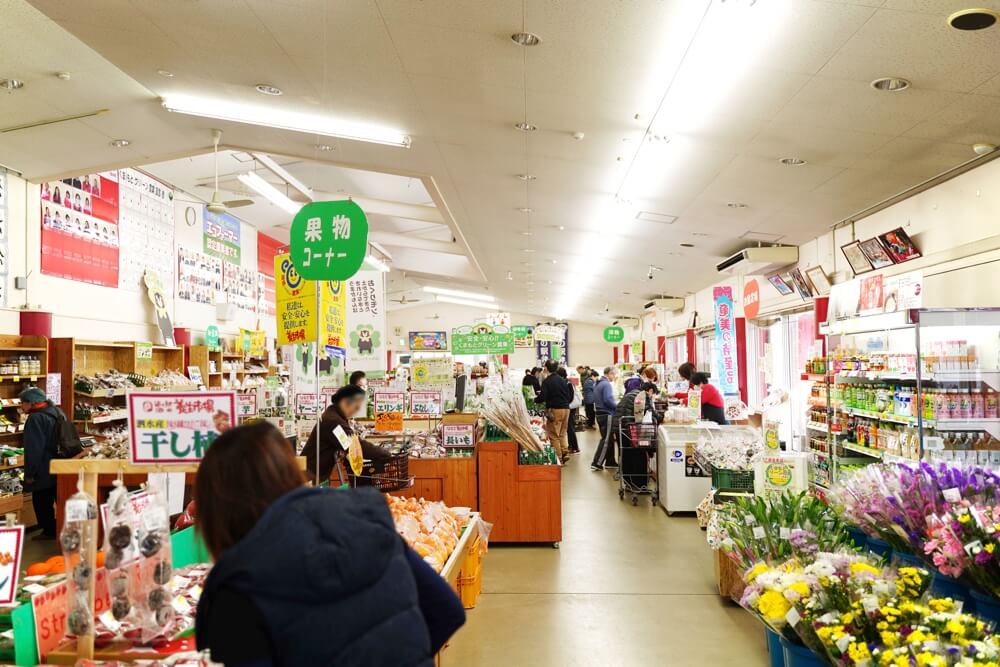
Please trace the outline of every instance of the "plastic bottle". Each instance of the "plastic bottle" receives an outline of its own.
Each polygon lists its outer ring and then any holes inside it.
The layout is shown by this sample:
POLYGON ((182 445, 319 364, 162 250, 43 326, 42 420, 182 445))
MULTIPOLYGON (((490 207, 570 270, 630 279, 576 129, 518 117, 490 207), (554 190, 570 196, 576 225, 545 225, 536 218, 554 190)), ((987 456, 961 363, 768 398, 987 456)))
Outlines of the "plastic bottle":
POLYGON ((959 412, 958 417, 961 419, 967 419, 971 418, 972 412, 972 399, 970 390, 959 390, 959 412))
POLYGON ((948 399, 947 390, 939 389, 936 393, 934 399, 935 400, 934 415, 934 419, 942 419, 948 417, 948 399))
POLYGON ((991 389, 985 393, 984 400, 984 417, 988 419, 994 419, 998 418, 998 412, 1000 412, 1000 394, 991 389))
POLYGON ((982 419, 985 415, 985 398, 981 387, 971 390, 971 395, 972 407, 970 417, 974 419, 982 419))
POLYGON ((960 406, 958 394, 958 389, 949 389, 947 392, 948 401, 947 408, 947 413, 942 417, 950 419, 955 419, 959 418, 960 410, 960 406))

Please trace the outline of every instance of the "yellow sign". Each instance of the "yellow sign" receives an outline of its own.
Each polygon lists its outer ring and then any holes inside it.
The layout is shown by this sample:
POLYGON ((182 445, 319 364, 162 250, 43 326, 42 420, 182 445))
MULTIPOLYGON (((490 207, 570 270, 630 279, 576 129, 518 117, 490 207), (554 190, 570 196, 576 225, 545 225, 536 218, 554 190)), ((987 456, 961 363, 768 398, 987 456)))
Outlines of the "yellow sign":
POLYGON ((767 421, 764 426, 764 439, 767 449, 774 451, 780 450, 780 443, 778 429, 778 422, 767 421))
POLYGON ((765 472, 766 479, 769 485, 780 488, 788 486, 792 480, 792 472, 789 465, 782 463, 772 463, 767 465, 765 472))
POLYGON ((342 347, 346 346, 346 296, 343 281, 307 281, 298 275, 287 254, 275 256, 277 329, 279 345, 316 341, 318 335, 320 345, 342 347), (316 295, 317 287, 320 291, 318 309, 316 295))

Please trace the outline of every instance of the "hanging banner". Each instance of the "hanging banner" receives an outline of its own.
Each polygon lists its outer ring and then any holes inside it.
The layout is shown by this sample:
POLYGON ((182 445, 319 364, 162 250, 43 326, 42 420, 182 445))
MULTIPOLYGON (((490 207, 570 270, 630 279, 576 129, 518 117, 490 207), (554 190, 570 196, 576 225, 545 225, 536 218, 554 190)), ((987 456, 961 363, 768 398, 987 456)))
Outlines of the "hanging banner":
POLYGON ((530 348, 534 346, 534 337, 533 333, 534 327, 527 325, 514 325, 510 328, 514 336, 514 342, 515 348, 530 348))
POLYGON ((262 330, 251 330, 240 328, 240 350, 252 357, 256 357, 261 358, 267 356, 266 341, 266 332, 262 330))
POLYGON ((736 340, 736 326, 733 294, 731 286, 718 286, 713 288, 713 294, 715 321, 716 344, 719 352, 717 359, 716 380, 719 390, 725 395, 739 394, 738 377, 738 364, 736 340))
POLYGON ((514 353, 514 336, 507 327, 493 327, 484 323, 463 326, 452 330, 452 351, 454 355, 510 354, 514 353))
POLYGON ((239 266, 241 262, 241 228, 240 221, 227 213, 213 213, 206 208, 203 212, 203 249, 205 254, 218 258, 239 266))
POLYGON ((415 359, 411 360, 412 372, 412 384, 414 388, 425 388, 450 386, 453 379, 453 372, 454 366, 452 358, 449 354, 448 356, 415 359))
POLYGON ((231 391, 189 392, 156 392, 134 391, 127 394, 128 407, 129 459, 132 464, 165 464, 198 462, 214 439, 236 423, 235 393, 231 391))
POLYGON ((565 365, 569 363, 568 350, 568 324, 564 323, 558 323, 554 325, 536 325, 535 332, 536 356, 540 366, 549 360, 553 360, 565 365), (549 326, 561 329, 562 333, 561 337, 557 340, 543 340, 539 339, 538 334, 539 328, 549 326))
POLYGON ((384 272, 363 270, 347 281, 347 302, 346 311, 347 333, 347 367, 349 371, 362 370, 368 377, 376 379, 384 376, 386 364, 386 313, 384 299, 384 272))
POLYGON ((511 326, 511 316, 509 312, 490 312, 481 317, 476 319, 476 323, 484 323, 494 327, 500 326, 510 328, 511 326))
POLYGON ((551 342, 555 342, 559 343, 563 342, 565 334, 565 328, 559 325, 543 324, 535 325, 534 332, 534 337, 535 341, 551 342))
POLYGON ((368 221, 362 209, 352 200, 311 202, 302 207, 295 216, 291 225, 289 246, 291 259, 300 275, 309 280, 347 280, 356 274, 364 261, 368 247, 368 221))
POLYGON ((411 351, 444 351, 448 349, 447 338, 447 332, 442 331, 424 332, 426 331, 411 332, 408 333, 408 346, 411 351))
POLYGON ((278 345, 316 341, 318 334, 322 346, 345 347, 347 334, 346 313, 346 296, 343 283, 339 281, 307 281, 299 275, 287 254, 275 256, 278 345), (317 312, 316 289, 320 289, 320 304, 317 312))

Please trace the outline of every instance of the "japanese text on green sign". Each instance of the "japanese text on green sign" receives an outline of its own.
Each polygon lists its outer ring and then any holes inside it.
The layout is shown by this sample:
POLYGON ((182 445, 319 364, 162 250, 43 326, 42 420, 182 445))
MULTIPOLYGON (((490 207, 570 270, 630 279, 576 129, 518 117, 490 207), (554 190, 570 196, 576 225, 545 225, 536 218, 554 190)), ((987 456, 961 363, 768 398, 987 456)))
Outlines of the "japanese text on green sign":
POLYGON ((456 355, 464 354, 469 355, 494 354, 512 354, 514 350, 514 334, 505 327, 498 326, 494 327, 483 323, 454 329, 452 335, 452 353, 456 355))
POLYGON ((293 219, 290 236, 290 255, 296 270, 301 277, 308 280, 348 280, 359 270, 366 256, 368 241, 368 224, 365 214, 357 204, 349 200, 338 201, 312 202, 302 207, 293 219))
POLYGON ((609 343, 618 343, 624 341, 624 330, 620 327, 613 326, 604 328, 603 334, 604 340, 609 343))

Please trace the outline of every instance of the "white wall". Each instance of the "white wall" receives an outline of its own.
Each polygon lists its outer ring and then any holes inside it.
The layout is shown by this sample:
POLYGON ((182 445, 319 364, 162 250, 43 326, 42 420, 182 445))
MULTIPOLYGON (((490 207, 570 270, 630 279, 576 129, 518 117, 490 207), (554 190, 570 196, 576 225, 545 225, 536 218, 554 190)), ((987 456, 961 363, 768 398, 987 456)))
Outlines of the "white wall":
MULTIPOLYGON (((158 342, 160 337, 151 306, 144 291, 132 291, 93 285, 42 274, 40 270, 41 250, 40 187, 8 173, 8 205, 10 270, 7 277, 7 308, 0 308, 0 333, 15 333, 19 331, 18 308, 26 303, 33 308, 53 313, 53 336, 105 340, 134 340, 158 342), (14 277, 28 275, 28 290, 14 291, 14 277)), ((236 334, 241 327, 254 328, 257 316, 246 314, 233 321, 219 322, 213 307, 176 299, 169 303, 174 325, 195 329, 196 340, 209 324, 216 324, 223 334, 236 334)), ((183 205, 179 201, 175 208, 175 244, 202 252, 202 207, 194 206, 198 216, 195 225, 189 226, 184 222, 183 205)), ((241 266, 257 270, 257 231, 243 222, 241 230, 241 266)), ((267 322, 268 336, 274 336, 274 324, 267 322)))
MULTIPOLYGON (((450 338, 452 328, 473 323, 476 318, 485 314, 486 310, 457 304, 434 303, 388 311, 387 321, 392 351, 407 350, 407 335, 409 331, 447 331, 450 338)), ((603 326, 589 323, 569 322, 569 360, 571 365, 585 364, 596 368, 610 364, 612 359, 612 346, 603 341, 603 326)), ((532 367, 537 362, 534 349, 519 348, 510 359, 510 365, 515 368, 532 367)), ((512 325, 533 325, 545 319, 522 313, 511 313, 512 325)))

